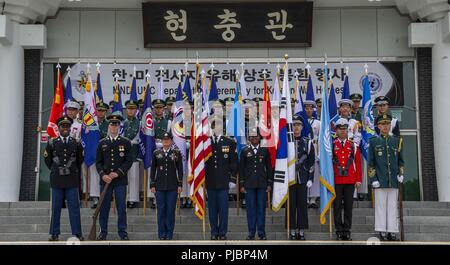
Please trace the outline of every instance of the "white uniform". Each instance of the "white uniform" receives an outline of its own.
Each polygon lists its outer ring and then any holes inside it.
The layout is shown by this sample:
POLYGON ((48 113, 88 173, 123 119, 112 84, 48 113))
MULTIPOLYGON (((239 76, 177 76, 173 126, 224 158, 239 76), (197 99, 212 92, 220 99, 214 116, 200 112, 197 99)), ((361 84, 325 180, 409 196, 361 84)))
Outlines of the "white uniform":
POLYGON ((398 189, 388 188, 378 188, 374 190, 375 204, 375 231, 380 232, 397 233, 399 232, 398 205, 398 189))
POLYGON ((311 198, 311 201, 314 202, 316 198, 320 197, 320 173, 319 152, 319 147, 318 143, 320 130, 320 121, 314 118, 310 118, 312 119, 308 119, 308 122, 311 126, 313 135, 313 139, 312 140, 315 151, 315 157, 316 155, 315 161, 314 178, 312 187, 309 190, 308 197, 311 198))
MULTIPOLYGON (((127 185, 128 193, 128 201, 131 202, 139 202, 139 189, 140 191, 139 180, 140 176, 139 171, 139 161, 134 161, 132 165, 127 174, 128 178, 128 187, 127 185)), ((131 138, 131 142, 134 146, 135 145, 139 143, 139 134, 138 132, 132 140, 131 138)))

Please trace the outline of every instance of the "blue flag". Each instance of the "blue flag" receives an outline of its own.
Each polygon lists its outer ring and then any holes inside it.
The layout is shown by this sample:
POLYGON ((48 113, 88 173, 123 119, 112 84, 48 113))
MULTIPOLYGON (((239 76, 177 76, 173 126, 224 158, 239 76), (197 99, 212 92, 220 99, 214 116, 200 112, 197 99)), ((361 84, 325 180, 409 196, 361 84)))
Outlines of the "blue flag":
POLYGON ((71 79, 69 75, 66 83, 66 84, 64 96, 64 102, 67 103, 69 101, 73 101, 74 99, 72 95, 72 92, 71 79))
POLYGON ((346 76, 344 82, 343 90, 342 95, 342 99, 350 99, 350 92, 349 81, 348 76, 346 76))
POLYGON ((186 97, 188 101, 192 102, 192 89, 190 83, 190 79, 189 75, 187 75, 184 84, 183 89, 184 97, 186 97))
POLYGON ((374 124, 373 109, 371 97, 371 93, 368 76, 366 75, 363 80, 363 97, 362 102, 363 106, 362 125, 362 132, 361 149, 364 159, 368 160, 368 156, 369 140, 371 137, 375 135, 374 124))
POLYGON ((96 103, 103 102, 104 102, 104 100, 102 92, 101 81, 101 76, 99 71, 97 75, 96 86, 95 92, 96 94, 96 103))
POLYGON ((152 108, 152 104, 149 82, 147 85, 144 93, 145 93, 142 117, 141 119, 140 142, 139 144, 140 154, 143 160, 144 168, 147 169, 151 166, 151 164, 153 153, 156 148, 155 139, 155 134, 152 108))
POLYGON ((132 100, 137 101, 138 99, 137 95, 136 78, 134 75, 133 78, 131 86, 130 100, 132 100))
POLYGON ((123 109, 121 95, 120 87, 119 87, 118 83, 117 83, 114 89, 114 103, 112 109, 112 113, 117 114, 118 114, 122 115, 123 109))
MULTIPOLYGON (((330 124, 330 116, 328 107, 328 104, 322 104, 321 117, 321 124, 319 137, 320 147, 319 155, 320 157, 320 170, 321 174, 320 179, 320 224, 326 224, 326 213, 331 210, 331 206, 336 196, 334 185, 334 177, 332 157, 332 142, 330 124)), ((324 88, 322 91, 322 102, 328 102, 328 78, 324 78, 325 82, 324 88)), ((326 63, 325 66, 325 77, 328 77, 328 71, 326 63)))
MULTIPOLYGON (((313 101, 315 101, 314 91, 313 88, 311 75, 309 75, 307 85, 306 100, 313 101)), ((314 108, 313 117, 316 118, 317 118, 317 110, 318 109, 314 108)))
POLYGON ((207 101, 208 107, 208 114, 212 114, 213 111, 212 111, 211 107, 213 103, 214 102, 219 99, 217 85, 214 76, 212 76, 211 79, 210 89, 208 99, 208 103, 207 101))
POLYGON ((243 106, 242 97, 240 93, 239 84, 240 83, 236 83, 236 92, 233 106, 227 126, 226 131, 228 136, 234 136, 236 140, 237 144, 237 148, 238 158, 242 148, 246 145, 244 126, 245 122, 243 112, 242 114, 243 106))
POLYGON ((331 83, 331 88, 329 94, 329 104, 328 104, 330 119, 333 119, 337 114, 337 106, 335 90, 334 85, 335 84, 331 83))

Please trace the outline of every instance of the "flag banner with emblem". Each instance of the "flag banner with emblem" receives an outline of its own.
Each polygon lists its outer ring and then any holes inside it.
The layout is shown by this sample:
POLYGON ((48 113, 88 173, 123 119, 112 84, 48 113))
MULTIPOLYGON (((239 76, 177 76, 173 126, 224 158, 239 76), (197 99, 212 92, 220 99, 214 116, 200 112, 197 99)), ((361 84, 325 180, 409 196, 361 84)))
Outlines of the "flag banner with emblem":
POLYGON ((329 111, 327 101, 328 103, 328 71, 327 64, 325 64, 324 71, 324 88, 322 91, 322 103, 323 101, 321 112, 321 124, 319 137, 320 149, 319 153, 320 163, 320 170, 321 174, 320 179, 320 224, 326 224, 326 213, 331 210, 331 206, 336 196, 334 185, 334 176, 332 158, 332 143, 329 111))
POLYGON ((259 122, 260 122, 259 126, 262 139, 261 144, 262 147, 266 147, 268 150, 271 158, 271 162, 272 168, 275 168, 276 154, 276 149, 275 140, 274 129, 272 125, 272 110, 269 92, 267 81, 267 79, 264 79, 264 92, 262 106, 260 109, 260 113, 261 113, 259 122))
POLYGON ((209 126, 208 122, 207 111, 203 103, 204 96, 199 85, 201 84, 199 75, 200 65, 197 64, 196 87, 194 95, 194 103, 193 120, 191 130, 191 140, 189 156, 189 173, 188 182, 190 186, 190 196, 195 206, 195 212, 196 216, 203 220, 205 216, 205 185, 204 187, 205 179, 205 164, 206 162, 212 154, 212 148, 208 133, 209 133, 209 126))
POLYGON ((236 92, 232 109, 230 115, 226 130, 227 135, 235 138, 237 145, 237 152, 239 157, 240 152, 246 144, 245 133, 245 126, 243 126, 245 123, 245 118, 243 112, 243 102, 241 94, 240 87, 238 82, 236 82, 236 92))
POLYGON ((275 170, 274 172, 273 189, 272 208, 274 211, 278 211, 287 199, 288 183, 288 142, 287 135, 286 112, 286 98, 283 97, 281 100, 280 111, 279 125, 278 144, 276 152, 275 170))
POLYGON ((95 83, 95 87, 96 103, 103 102, 104 102, 102 89, 101 84, 101 75, 99 70, 97 73, 97 78, 95 83))
POLYGON ((363 156, 366 161, 368 160, 368 156, 369 140, 371 137, 375 135, 374 125, 373 108, 371 96, 370 84, 368 75, 366 75, 363 80, 363 97, 362 102, 363 106, 362 125, 362 129, 361 151, 363 156))
POLYGON ((184 115, 184 107, 183 92, 181 86, 181 82, 180 80, 177 90, 173 114, 173 121, 171 124, 171 130, 173 138, 174 143, 181 153, 183 166, 183 176, 180 176, 181 180, 186 175, 187 171, 187 161, 186 152, 187 148, 186 143, 185 130, 183 121, 184 115))
POLYGON ((282 91, 283 91, 282 97, 286 97, 286 126, 287 130, 288 150, 288 180, 289 186, 295 184, 296 179, 295 176, 295 168, 296 156, 294 136, 293 130, 292 107, 290 103, 291 101, 291 96, 289 84, 288 67, 286 63, 284 71, 283 83, 283 87, 282 91))
POLYGON ((143 160, 144 170, 150 168, 153 154, 153 152, 156 148, 155 139, 155 133, 153 115, 152 100, 150 90, 150 85, 147 80, 147 83, 144 94, 145 95, 144 99, 143 112, 141 116, 140 142, 139 144, 140 154, 143 160))
POLYGON ((83 125, 81 134, 81 138, 84 149, 84 162, 88 167, 95 163, 96 159, 96 154, 98 143, 100 139, 100 133, 98 123, 96 106, 95 93, 92 84, 91 74, 88 71, 88 79, 85 85, 85 89, 84 100, 85 104, 83 114, 83 125))
POLYGON ((61 75, 60 68, 58 68, 57 73, 57 82, 56 87, 54 91, 54 96, 48 124, 47 128, 47 132, 50 137, 54 138, 59 136, 59 131, 56 122, 63 114, 64 112, 64 93, 62 77, 61 75))
POLYGON ((184 82, 183 89, 183 99, 185 100, 187 99, 190 103, 192 100, 192 89, 190 83, 190 76, 186 74, 186 78, 184 82))

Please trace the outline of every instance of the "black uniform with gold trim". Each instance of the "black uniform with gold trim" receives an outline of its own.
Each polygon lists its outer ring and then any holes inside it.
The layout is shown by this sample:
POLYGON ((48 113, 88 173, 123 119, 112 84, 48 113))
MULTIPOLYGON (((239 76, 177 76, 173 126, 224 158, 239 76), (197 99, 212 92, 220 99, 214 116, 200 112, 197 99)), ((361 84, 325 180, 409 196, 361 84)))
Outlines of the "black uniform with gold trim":
POLYGON ((150 185, 151 188, 155 187, 156 190, 175 190, 179 187, 182 187, 183 167, 181 154, 179 150, 172 148, 166 151, 163 149, 158 149, 154 151, 152 161, 150 175, 151 182, 150 185))
POLYGON ((236 150, 236 143, 230 138, 225 136, 221 136, 216 139, 215 137, 211 137, 211 144, 213 151, 212 155, 206 163, 205 168, 205 173, 206 189, 228 189, 230 182, 236 183, 236 175, 238 171, 238 162, 236 150))

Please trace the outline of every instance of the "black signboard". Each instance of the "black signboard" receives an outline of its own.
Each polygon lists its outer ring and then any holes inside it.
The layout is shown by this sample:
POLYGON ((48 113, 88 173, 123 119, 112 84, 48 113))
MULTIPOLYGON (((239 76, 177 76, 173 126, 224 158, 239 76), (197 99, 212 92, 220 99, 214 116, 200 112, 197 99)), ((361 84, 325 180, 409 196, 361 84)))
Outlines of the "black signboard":
POLYGON ((240 3, 200 3, 148 2, 142 4, 143 16, 144 46, 148 48, 155 47, 311 47, 313 2, 262 2, 240 3))

